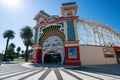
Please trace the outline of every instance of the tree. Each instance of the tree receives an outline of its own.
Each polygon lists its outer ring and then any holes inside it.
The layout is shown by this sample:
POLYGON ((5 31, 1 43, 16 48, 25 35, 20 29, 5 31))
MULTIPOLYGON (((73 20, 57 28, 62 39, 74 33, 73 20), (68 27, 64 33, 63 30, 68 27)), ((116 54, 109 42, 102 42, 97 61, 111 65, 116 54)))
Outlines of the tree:
POLYGON ((24 50, 22 50, 21 53, 24 54, 24 50))
POLYGON ((33 50, 31 49, 28 50, 29 54, 30 60, 32 60, 32 54, 33 50))
POLYGON ((22 50, 21 53, 22 53, 21 56, 23 59, 25 57, 24 50, 22 50))
POLYGON ((6 46, 5 51, 4 57, 4 61, 6 61, 7 47, 8 49, 9 40, 14 38, 15 36, 13 35, 15 35, 14 31, 10 30, 8 30, 3 33, 3 38, 7 38, 6 46))
POLYGON ((19 56, 19 52, 21 51, 21 47, 18 47, 16 51, 17 51, 17 59, 19 56))
POLYGON ((31 28, 32 27, 26 26, 22 28, 20 32, 20 36, 26 44, 25 47, 26 45, 25 56, 25 61, 28 61, 29 59, 28 46, 29 48, 29 40, 30 42, 33 36, 33 32, 31 28))
POLYGON ((12 44, 8 45, 14 48, 16 47, 14 43, 10 43, 12 44))
MULTIPOLYGON (((28 45, 31 46, 33 45, 33 39, 31 39, 28 41, 28 45)), ((26 40, 25 42, 24 40, 23 42, 26 47, 27 43, 26 40)))
POLYGON ((7 58, 11 60, 15 59, 14 58, 14 52, 15 44, 13 43, 11 43, 8 48, 7 53, 7 58))

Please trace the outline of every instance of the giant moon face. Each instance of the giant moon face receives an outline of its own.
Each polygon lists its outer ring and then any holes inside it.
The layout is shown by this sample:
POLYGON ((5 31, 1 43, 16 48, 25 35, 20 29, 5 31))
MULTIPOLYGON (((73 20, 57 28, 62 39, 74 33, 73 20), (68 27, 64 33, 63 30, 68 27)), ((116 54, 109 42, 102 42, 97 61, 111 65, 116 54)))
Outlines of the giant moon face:
POLYGON ((45 54, 60 54, 61 56, 61 64, 63 64, 64 58, 65 56, 64 45, 63 41, 60 37, 56 36, 51 36, 47 38, 44 42, 42 49, 42 63, 44 63, 44 60, 45 54))

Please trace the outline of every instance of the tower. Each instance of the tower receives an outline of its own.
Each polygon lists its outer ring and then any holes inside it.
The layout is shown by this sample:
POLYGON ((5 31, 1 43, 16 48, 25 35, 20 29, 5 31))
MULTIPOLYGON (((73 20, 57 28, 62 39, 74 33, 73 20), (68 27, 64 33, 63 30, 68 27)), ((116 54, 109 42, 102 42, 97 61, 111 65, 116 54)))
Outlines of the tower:
POLYGON ((77 25, 78 16, 76 16, 78 5, 77 6, 75 2, 70 2, 68 3, 63 3, 61 9, 62 18, 63 17, 67 18, 66 19, 64 23, 65 29, 65 49, 66 53, 65 51, 66 55, 66 64, 71 65, 80 65, 80 53, 79 42, 77 33, 77 29, 75 28, 77 28, 76 23, 77 25))
MULTIPOLYGON (((41 58, 40 60, 42 53, 41 55, 42 51, 42 45, 39 44, 40 32, 40 28, 38 28, 34 27, 34 40, 33 49, 33 53, 32 62, 35 63, 40 63, 41 62, 41 58)), ((37 26, 43 23, 47 18, 48 16, 49 18, 49 14, 48 14, 41 10, 42 11, 38 11, 40 12, 34 17, 34 19, 36 22, 36 24, 37 26)))

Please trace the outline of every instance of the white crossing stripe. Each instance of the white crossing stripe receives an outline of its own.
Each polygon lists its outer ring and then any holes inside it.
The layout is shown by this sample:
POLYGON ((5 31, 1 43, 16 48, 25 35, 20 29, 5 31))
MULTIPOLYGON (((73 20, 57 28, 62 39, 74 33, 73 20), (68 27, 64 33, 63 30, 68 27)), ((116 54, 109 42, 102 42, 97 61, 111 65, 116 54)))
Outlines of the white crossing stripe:
POLYGON ((101 79, 92 78, 94 77, 86 76, 87 75, 77 73, 70 70, 66 70, 68 71, 73 74, 74 74, 79 77, 83 79, 84 80, 99 80, 101 79))
POLYGON ((43 80, 58 80, 53 70, 46 76, 47 77, 43 80))
POLYGON ((39 70, 35 70, 35 71, 30 72, 19 75, 15 76, 14 76, 3 80, 18 80, 20 78, 24 76, 26 76, 39 70))
POLYGON ((71 76, 64 72, 60 70, 60 72, 64 80, 77 80, 77 79, 71 76))
POLYGON ((42 77, 42 75, 46 70, 43 71, 38 73, 34 75, 29 77, 30 78, 24 79, 27 80, 38 80, 41 75, 42 77))
POLYGON ((97 72, 89 70, 88 71, 84 68, 79 70, 80 69, 76 70, 78 69, 71 70, 73 69, 57 68, 49 68, 45 66, 44 68, 43 66, 39 67, 35 68, 35 67, 33 68, 23 67, 18 64, 6 64, 6 67, 5 65, 1 66, 0 67, 0 80, 42 80, 40 79, 47 80, 62 80, 60 79, 67 80, 120 80, 120 76, 119 75, 115 75, 104 73, 100 72, 102 73, 95 71, 97 72))

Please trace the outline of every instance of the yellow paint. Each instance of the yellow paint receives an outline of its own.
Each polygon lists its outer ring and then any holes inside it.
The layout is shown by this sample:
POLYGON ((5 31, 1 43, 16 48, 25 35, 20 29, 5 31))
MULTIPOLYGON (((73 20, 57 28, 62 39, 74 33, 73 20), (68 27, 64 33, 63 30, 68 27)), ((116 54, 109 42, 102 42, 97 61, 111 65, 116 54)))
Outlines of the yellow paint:
POLYGON ((65 23, 66 33, 65 40, 68 41, 68 28, 67 21, 65 21, 65 23))
POLYGON ((72 14, 72 10, 70 9, 68 10, 66 10, 67 16, 71 16, 72 14))
POLYGON ((76 43, 72 44, 65 44, 66 47, 71 46, 80 46, 80 44, 76 43))
POLYGON ((31 48, 34 50, 38 49, 42 49, 42 47, 37 47, 39 46, 31 48))
POLYGON ((77 29, 77 20, 74 20, 74 29, 75 35, 75 39, 78 40, 77 29))
POLYGON ((42 21, 45 21, 45 17, 44 18, 43 16, 42 21))

